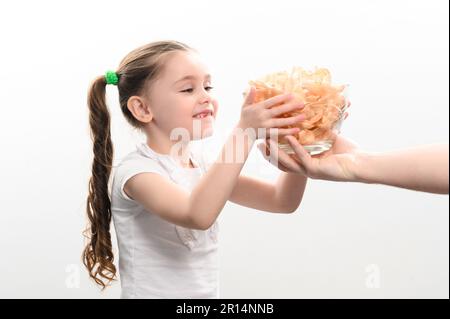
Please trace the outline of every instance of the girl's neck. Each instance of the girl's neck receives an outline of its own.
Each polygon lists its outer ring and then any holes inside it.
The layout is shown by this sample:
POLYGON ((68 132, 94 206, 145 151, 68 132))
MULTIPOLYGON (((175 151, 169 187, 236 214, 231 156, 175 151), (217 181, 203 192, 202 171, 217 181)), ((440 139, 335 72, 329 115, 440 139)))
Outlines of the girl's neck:
POLYGON ((158 139, 151 137, 153 138, 147 138, 147 144, 151 149, 157 153, 164 155, 168 155, 172 157, 180 166, 187 168, 194 168, 194 167, 190 158, 190 142, 183 142, 173 141, 166 138, 162 139, 158 139))

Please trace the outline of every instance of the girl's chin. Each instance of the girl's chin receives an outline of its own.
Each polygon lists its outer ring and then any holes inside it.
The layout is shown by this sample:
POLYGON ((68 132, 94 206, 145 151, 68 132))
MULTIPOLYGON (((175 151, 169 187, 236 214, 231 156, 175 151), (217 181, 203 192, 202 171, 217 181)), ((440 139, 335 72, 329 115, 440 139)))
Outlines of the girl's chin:
POLYGON ((203 121, 195 119, 192 129, 192 133, 191 136, 193 136, 193 140, 199 140, 212 136, 214 132, 214 121, 209 122, 209 120, 203 121))

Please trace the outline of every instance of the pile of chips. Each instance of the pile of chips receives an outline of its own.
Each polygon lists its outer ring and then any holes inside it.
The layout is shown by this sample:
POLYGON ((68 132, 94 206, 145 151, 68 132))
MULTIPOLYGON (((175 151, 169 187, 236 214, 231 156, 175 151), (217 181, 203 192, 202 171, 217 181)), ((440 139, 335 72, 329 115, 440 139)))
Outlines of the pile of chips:
MULTIPOLYGON (((313 145, 317 143, 332 142, 333 138, 333 132, 337 125, 343 117, 344 112, 347 106, 347 102, 345 94, 346 85, 333 85, 331 82, 331 74, 326 68, 319 68, 312 71, 308 71, 298 67, 293 67, 290 72, 278 72, 267 75, 257 80, 249 81, 249 84, 256 88, 256 92, 255 103, 259 102, 280 94, 289 93, 293 93, 296 101, 303 102, 305 106, 303 109, 283 114, 281 117, 290 117, 299 114, 306 114, 306 119, 294 125, 291 125, 284 128, 298 127, 301 129, 296 137, 301 145, 313 145)), ((279 144, 289 144, 281 138, 280 138, 279 144)))

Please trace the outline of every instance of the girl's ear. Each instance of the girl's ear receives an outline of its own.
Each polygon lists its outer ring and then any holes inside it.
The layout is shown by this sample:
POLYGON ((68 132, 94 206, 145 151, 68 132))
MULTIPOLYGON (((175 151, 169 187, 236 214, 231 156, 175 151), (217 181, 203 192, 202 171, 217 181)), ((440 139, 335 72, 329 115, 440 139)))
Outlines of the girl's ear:
POLYGON ((127 106, 129 110, 133 115, 135 118, 141 122, 147 123, 151 122, 153 118, 153 114, 150 107, 141 97, 137 96, 133 96, 128 99, 127 106))

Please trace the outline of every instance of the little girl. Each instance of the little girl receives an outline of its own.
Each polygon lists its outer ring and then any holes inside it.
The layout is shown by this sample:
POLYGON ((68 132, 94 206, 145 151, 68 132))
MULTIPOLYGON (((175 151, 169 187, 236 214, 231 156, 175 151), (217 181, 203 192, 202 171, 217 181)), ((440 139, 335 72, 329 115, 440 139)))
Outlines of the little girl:
POLYGON ((203 157, 190 150, 190 141, 211 135, 218 110, 218 104, 211 94, 211 76, 195 50, 178 41, 158 41, 136 48, 123 59, 117 71, 110 71, 94 80, 88 94, 89 116, 94 155, 87 202, 89 225, 87 231, 89 240, 83 252, 83 261, 93 279, 104 289, 117 276, 110 235, 111 217, 115 226, 119 251, 119 269, 123 298, 218 298, 218 271, 217 218, 228 200, 258 210, 279 213, 292 213, 297 209, 301 201, 306 183, 306 178, 298 174, 281 173, 275 185, 239 174, 254 144, 257 139, 298 133, 297 129, 282 128, 302 120, 302 116, 282 118, 282 114, 304 107, 285 93, 253 105, 256 90, 251 87, 246 96, 239 120, 214 163, 207 164, 203 157), (113 148, 110 131, 110 115, 105 102, 105 88, 107 84, 117 85, 121 109, 128 123, 146 134, 146 143, 137 144, 136 150, 127 155, 114 170, 111 193, 107 191, 113 160, 113 148), (177 142, 172 139, 175 131, 184 132, 182 141, 177 142), (230 150, 241 157, 241 161, 230 161, 230 150), (194 127, 201 127, 196 135, 194 127))

